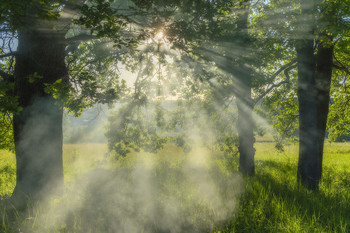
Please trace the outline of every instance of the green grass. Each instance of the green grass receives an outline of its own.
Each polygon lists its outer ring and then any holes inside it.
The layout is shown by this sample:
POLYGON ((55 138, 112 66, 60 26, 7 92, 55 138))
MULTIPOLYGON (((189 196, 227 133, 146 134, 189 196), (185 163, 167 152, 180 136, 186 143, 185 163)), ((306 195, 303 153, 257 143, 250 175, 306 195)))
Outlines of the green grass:
MULTIPOLYGON (((262 142, 256 144, 256 176, 242 180, 238 174, 229 171, 237 168, 237 159, 231 157, 226 158, 220 154, 213 155, 204 150, 195 151, 191 156, 183 153, 180 149, 170 145, 156 155, 145 153, 133 153, 129 156, 112 162, 105 158, 106 146, 102 144, 90 144, 64 145, 64 170, 67 187, 66 198, 57 199, 50 202, 50 207, 41 207, 30 213, 31 218, 17 218, 13 228, 6 220, 0 228, 0 232, 10 232, 22 225, 35 232, 66 232, 116 232, 112 225, 125 226, 115 218, 131 221, 136 215, 138 220, 134 225, 143 224, 143 232, 167 232, 161 225, 170 220, 164 218, 168 209, 173 221, 167 222, 178 232, 206 232, 210 227, 213 232, 350 232, 350 143, 326 143, 325 147, 323 177, 318 192, 311 192, 297 185, 296 179, 298 152, 298 146, 293 144, 285 147, 285 152, 278 152, 274 147, 274 143, 262 142), (214 194, 227 202, 233 200, 230 207, 234 212, 230 213, 226 205, 219 205, 210 191, 214 187, 214 194), (59 227, 49 227, 51 222, 60 222, 59 227), (73 200, 80 200, 80 206, 72 206, 73 200), (95 185, 84 186, 86 179, 95 185), (77 182, 80 186, 77 193, 77 182), (113 196, 105 196, 106 192, 113 196), (135 199, 139 203, 131 203, 135 199), (186 220, 178 216, 186 216, 186 220), (125 209, 123 213, 118 210, 125 209), (229 217, 221 218, 229 214, 229 217), (177 225, 171 225, 175 221, 177 225), (171 209, 176 207, 176 211, 171 209)), ((5 151, 0 151, 0 194, 3 198, 10 195, 14 187, 15 175, 15 163, 13 154, 5 151)), ((0 202, 0 209, 4 206, 0 202)))
POLYGON ((297 185, 296 181, 298 150, 297 145, 291 145, 285 148, 285 152, 280 153, 275 150, 273 143, 256 143, 257 152, 256 157, 256 176, 245 180, 245 191, 241 196, 238 210, 233 218, 227 222, 226 226, 221 228, 219 232, 350 232, 350 143, 327 143, 325 147, 323 178, 318 192, 311 192, 297 185))
POLYGON ((9 152, 4 150, 0 150, 0 200, 5 198, 11 195, 12 191, 14 190, 15 184, 16 175, 15 156, 11 153, 9 152))

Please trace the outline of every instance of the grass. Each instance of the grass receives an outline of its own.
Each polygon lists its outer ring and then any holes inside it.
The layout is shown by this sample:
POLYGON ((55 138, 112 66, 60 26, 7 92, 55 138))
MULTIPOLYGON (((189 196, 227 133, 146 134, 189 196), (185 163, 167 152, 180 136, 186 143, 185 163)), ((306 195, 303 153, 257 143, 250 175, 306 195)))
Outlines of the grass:
POLYGON ((104 144, 99 144, 88 143, 84 144, 64 144, 63 149, 63 162, 65 182, 71 182, 77 179, 81 175, 91 170, 104 165, 105 161, 105 155, 107 152, 107 146, 104 144))
MULTIPOLYGON (((298 185, 296 181, 298 146, 293 144, 286 147, 284 152, 276 151, 272 142, 256 143, 256 176, 242 180, 238 174, 229 171, 237 168, 236 158, 225 158, 220 154, 213 155, 203 150, 197 151, 190 157, 174 146, 168 146, 161 152, 156 155, 134 153, 127 157, 112 163, 105 159, 106 147, 102 144, 90 144, 64 145, 64 166, 65 180, 68 185, 67 191, 68 199, 80 200, 80 207, 74 206, 64 198, 51 202, 50 206, 59 206, 64 210, 73 208, 73 211, 57 214, 57 209, 49 207, 56 212, 50 217, 41 217, 43 212, 47 213, 47 207, 31 212, 30 228, 34 232, 41 232, 38 222, 45 222, 45 232, 123 232, 120 227, 118 231, 114 227, 125 226, 124 232, 171 232, 164 224, 171 226, 174 232, 205 232, 209 230, 217 233, 228 232, 350 232, 350 143, 326 143, 325 147, 323 177, 318 192, 311 192, 298 185), (61 227, 47 228, 53 219, 62 221, 61 227), (78 182, 82 186, 76 195, 68 194, 70 190, 78 191, 74 188, 78 182), (235 201, 228 207, 220 204, 218 200, 235 201), (84 186, 85 179, 95 185, 84 186), (132 227, 138 224, 144 225, 142 229, 132 227), (123 224, 116 219, 124 219, 123 224), (89 194, 81 198, 82 193, 89 194), (236 210, 231 213, 228 209, 236 210), (220 199, 214 200, 218 195, 220 199)), ((14 187, 15 168, 13 154, 5 151, 0 151, 0 193, 3 198, 9 195, 14 187)), ((0 227, 0 232, 10 232, 9 228, 16 229, 7 223, 0 227)), ((18 219, 17 225, 28 225, 28 220, 18 219)))
POLYGON ((350 232, 350 172, 349 168, 350 162, 350 143, 327 143, 325 148, 323 178, 318 192, 311 192, 297 185, 296 177, 297 169, 297 145, 291 145, 286 148, 285 152, 280 153, 273 149, 273 143, 256 143, 257 152, 256 157, 256 176, 245 180, 245 190, 240 199, 239 209, 234 217, 226 223, 226 226, 216 232, 350 232))
POLYGON ((14 190, 15 184, 16 171, 15 160, 15 156, 11 153, 7 151, 3 150, 0 150, 0 200, 5 198, 11 195, 12 191, 14 190))

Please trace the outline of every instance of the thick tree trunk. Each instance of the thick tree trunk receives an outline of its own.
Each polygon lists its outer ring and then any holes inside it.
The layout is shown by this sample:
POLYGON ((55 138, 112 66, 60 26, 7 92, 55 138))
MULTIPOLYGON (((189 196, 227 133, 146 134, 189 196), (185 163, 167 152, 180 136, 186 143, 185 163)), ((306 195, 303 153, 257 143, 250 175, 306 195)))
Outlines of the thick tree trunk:
POLYGON ((239 145, 238 150, 240 155, 239 164, 239 171, 244 175, 248 175, 250 176, 255 174, 255 164, 254 160, 255 150, 254 146, 255 140, 253 129, 255 124, 254 123, 252 115, 253 108, 251 102, 251 86, 245 86, 242 91, 237 98, 238 115, 237 128, 238 129, 239 145))
POLYGON ((320 40, 316 51, 314 47, 314 41, 315 37, 314 30, 315 27, 313 21, 316 19, 314 15, 317 11, 313 1, 307 0, 301 2, 301 6, 302 14, 300 18, 304 21, 300 33, 304 35, 308 38, 299 41, 297 49, 298 71, 298 88, 299 110, 299 157, 297 177, 299 182, 307 188, 311 190, 317 190, 319 187, 319 182, 322 176, 322 167, 324 140, 329 106, 329 97, 333 60, 333 51, 332 38, 328 36, 326 31, 319 36, 320 40))
POLYGON ((67 80, 67 71, 65 63, 65 55, 64 34, 51 29, 43 30, 35 30, 30 29, 19 31, 18 46, 18 54, 16 58, 15 75, 15 93, 19 98, 19 104, 24 109, 14 116, 14 126, 15 146, 17 166, 17 182, 13 195, 16 200, 24 200, 24 198, 30 198, 36 200, 54 192, 60 192, 63 186, 63 173, 62 150, 63 137, 62 134, 62 120, 63 110, 56 102, 52 95, 45 92, 45 84, 51 84, 60 79, 67 80))
POLYGON ((322 165, 322 161, 319 157, 319 151, 317 136, 318 132, 317 125, 317 111, 316 100, 315 77, 315 65, 313 44, 313 40, 303 40, 300 44, 297 50, 298 70, 298 90, 299 112, 299 149, 298 176, 298 180, 306 187, 310 189, 317 189, 320 176, 319 169, 322 165))
POLYGON ((316 92, 317 116, 317 126, 318 130, 317 139, 318 151, 321 165, 320 165, 318 173, 319 173, 321 178, 322 173, 322 169, 323 153, 325 136, 329 109, 330 95, 331 78, 332 74, 333 58, 333 45, 325 46, 323 44, 319 44, 316 60, 316 92))
MULTIPOLYGON (((252 115, 253 110, 253 106, 251 97, 252 89, 252 79, 250 71, 246 64, 246 60, 250 59, 251 54, 248 53, 249 49, 246 49, 247 54, 242 54, 241 63, 241 67, 240 72, 234 72, 235 76, 239 78, 239 82, 238 89, 236 92, 237 103, 238 113, 238 118, 237 125, 239 141, 239 146, 238 148, 240 156, 239 163, 239 171, 244 175, 250 175, 250 176, 255 174, 255 161, 254 163, 255 148, 254 147, 255 139, 253 130, 255 125, 252 115)), ((237 28, 239 32, 240 36, 238 43, 241 45, 242 50, 250 46, 248 31, 248 20, 249 8, 250 0, 245 0, 241 2, 241 8, 237 20, 237 28)))
POLYGON ((315 55, 313 40, 302 40, 297 50, 298 64, 298 82, 299 114, 299 151, 298 176, 298 181, 310 190, 314 190, 318 189, 320 180, 322 176, 322 167, 324 142, 329 106, 331 80, 333 60, 333 46, 330 42, 326 47, 325 42, 321 42, 317 49, 317 54, 315 55))

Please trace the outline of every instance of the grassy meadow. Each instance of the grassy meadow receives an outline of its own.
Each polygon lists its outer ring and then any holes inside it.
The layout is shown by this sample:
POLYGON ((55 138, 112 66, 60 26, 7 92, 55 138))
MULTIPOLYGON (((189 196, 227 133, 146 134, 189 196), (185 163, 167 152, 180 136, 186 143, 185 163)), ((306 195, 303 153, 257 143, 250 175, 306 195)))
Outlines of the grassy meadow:
POLYGON ((18 214, 11 218, 7 211, 6 199, 10 196, 15 184, 15 162, 13 153, 0 151, 0 208, 1 217, 0 232, 163 232, 306 232, 350 232, 350 143, 326 143, 325 148, 323 178, 318 192, 311 192, 297 185, 296 179, 298 148, 296 144, 286 146, 284 152, 277 151, 272 142, 259 142, 255 144, 256 152, 256 176, 243 179, 238 173, 237 157, 224 155, 220 153, 212 153, 203 149, 197 149, 187 155, 174 145, 168 145, 156 155, 145 153, 132 153, 128 157, 115 160, 105 156, 107 150, 105 144, 64 144, 64 168, 66 192, 63 198, 51 200, 44 206, 37 207, 24 217, 18 214))

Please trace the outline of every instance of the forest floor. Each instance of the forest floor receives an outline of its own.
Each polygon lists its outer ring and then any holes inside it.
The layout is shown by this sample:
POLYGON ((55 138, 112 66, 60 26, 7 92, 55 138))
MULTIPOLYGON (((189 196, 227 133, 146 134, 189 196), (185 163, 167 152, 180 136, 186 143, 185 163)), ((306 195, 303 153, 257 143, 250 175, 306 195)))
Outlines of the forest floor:
POLYGON ((256 176, 243 179, 237 172, 237 156, 226 156, 221 153, 215 153, 202 149, 195 149, 187 155, 179 148, 169 145, 155 155, 147 153, 133 153, 129 156, 116 160, 106 156, 107 150, 105 144, 64 144, 64 169, 66 188, 64 197, 53 199, 34 207, 24 215, 18 214, 10 218, 7 200, 15 186, 15 159, 12 153, 0 150, 0 232, 127 232, 192 232, 346 232, 350 232, 350 143, 326 143, 325 147, 323 177, 318 192, 311 192, 298 185, 296 179, 298 152, 298 146, 294 144, 286 146, 282 152, 276 150, 271 142, 259 142, 255 144, 256 152, 256 176))

